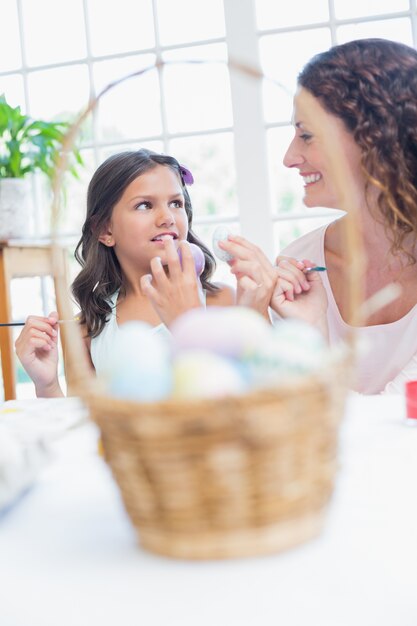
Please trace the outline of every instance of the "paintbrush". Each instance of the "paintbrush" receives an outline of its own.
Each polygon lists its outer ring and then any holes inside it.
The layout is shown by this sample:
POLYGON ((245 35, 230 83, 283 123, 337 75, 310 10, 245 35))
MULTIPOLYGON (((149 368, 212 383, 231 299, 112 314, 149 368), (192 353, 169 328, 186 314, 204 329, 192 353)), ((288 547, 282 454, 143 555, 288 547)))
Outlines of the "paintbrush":
POLYGON ((322 266, 315 266, 311 267, 308 267, 303 269, 303 272, 306 273, 312 272, 314 271, 318 272, 322 272, 327 270, 327 268, 322 266))
MULTIPOLYGON (((25 325, 25 322, 11 322, 7 323, 0 323, 0 327, 21 327, 25 325)), ((74 319, 58 320, 57 323, 59 324, 71 322, 76 322, 80 319, 78 317, 72 318, 74 319)))

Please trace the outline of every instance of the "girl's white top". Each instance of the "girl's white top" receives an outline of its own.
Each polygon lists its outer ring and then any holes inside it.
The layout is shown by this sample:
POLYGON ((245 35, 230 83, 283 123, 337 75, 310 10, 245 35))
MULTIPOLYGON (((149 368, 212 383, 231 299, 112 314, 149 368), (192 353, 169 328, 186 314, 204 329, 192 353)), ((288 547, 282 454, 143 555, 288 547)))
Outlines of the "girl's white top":
MULTIPOLYGON (((96 337, 92 338, 90 349, 91 358, 97 374, 105 373, 108 368, 108 364, 112 359, 114 348, 118 341, 118 334, 120 331, 117 321, 116 312, 116 306, 119 290, 107 301, 112 309, 108 317, 105 325, 100 334, 96 337)), ((169 338, 170 333, 166 325, 162 323, 157 326, 153 327, 151 333, 160 333, 169 338)))
MULTIPOLYGON (((358 334, 359 358, 355 389, 359 392, 364 394, 387 393, 404 393, 404 383, 408 380, 417 379, 417 304, 406 315, 397 321, 391 323, 355 328, 354 331, 358 334)), ((327 224, 301 237, 282 250, 280 254, 300 259, 307 258, 319 265, 325 266, 324 241, 327 224)), ((336 303, 326 272, 322 272, 321 276, 328 298, 328 307, 327 316, 329 331, 330 345, 335 344, 345 335, 348 329, 352 329, 342 318, 336 303)))

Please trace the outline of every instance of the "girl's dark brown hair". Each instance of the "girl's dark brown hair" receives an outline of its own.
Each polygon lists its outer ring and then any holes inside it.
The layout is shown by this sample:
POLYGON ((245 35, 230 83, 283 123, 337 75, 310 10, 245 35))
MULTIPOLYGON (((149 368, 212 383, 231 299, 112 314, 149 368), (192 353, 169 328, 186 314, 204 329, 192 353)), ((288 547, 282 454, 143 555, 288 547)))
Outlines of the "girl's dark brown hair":
POLYGON ((82 267, 80 272, 72 284, 72 292, 81 310, 80 323, 85 324, 88 335, 92 338, 98 336, 103 329, 111 309, 108 300, 119 289, 123 295, 124 290, 122 270, 112 247, 108 247, 99 242, 98 238, 110 220, 114 206, 118 202, 128 185, 139 176, 159 165, 167 166, 177 174, 181 182, 185 201, 185 209, 188 220, 188 241, 197 245, 202 249, 205 259, 205 267, 200 278, 203 289, 213 293, 218 289, 210 280, 216 265, 213 255, 192 231, 192 207, 190 197, 186 188, 179 163, 173 157, 142 149, 135 151, 129 151, 113 155, 100 165, 91 179, 87 194, 87 212, 80 239, 75 250, 75 257, 82 267))
POLYGON ((317 55, 304 67, 298 78, 298 83, 318 99, 328 112, 340 118, 354 138, 362 153, 362 167, 367 180, 367 190, 372 186, 378 190, 378 207, 380 214, 377 218, 385 225, 393 253, 403 252, 412 264, 417 260, 404 246, 404 239, 411 234, 414 245, 417 239, 417 51, 403 44, 381 39, 363 39, 336 46, 325 52, 317 55))

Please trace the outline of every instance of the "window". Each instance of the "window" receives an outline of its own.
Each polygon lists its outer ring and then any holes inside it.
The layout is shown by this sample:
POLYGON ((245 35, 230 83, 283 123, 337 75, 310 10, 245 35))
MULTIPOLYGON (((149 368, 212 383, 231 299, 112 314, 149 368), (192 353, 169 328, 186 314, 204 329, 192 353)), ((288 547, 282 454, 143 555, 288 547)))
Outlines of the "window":
MULTIPOLYGON (((90 94, 96 94, 108 83, 141 68, 152 67, 156 59, 164 59, 166 66, 125 82, 104 96, 84 130, 82 150, 86 165, 79 182, 70 182, 63 231, 77 237, 84 218, 86 185, 97 165, 113 152, 142 146, 171 153, 192 170, 196 181, 191 191, 195 214, 195 229, 211 246, 211 234, 217 223, 226 223, 255 241, 273 258, 276 252, 293 238, 335 217, 336 211, 304 209, 299 177, 282 166, 282 158, 292 132, 291 123, 292 96, 298 71, 313 54, 334 44, 360 37, 381 36, 416 45, 417 29, 417 0, 301 0, 285 4, 268 0, 120 0, 116 4, 99 0, 2 0, 2 36, 0 40, 0 92, 4 92, 9 101, 35 116, 47 119, 76 114, 87 102, 90 94), (267 78, 260 83, 226 64, 228 57, 252 67, 260 67, 267 78)), ((39 234, 47 233, 47 203, 40 192, 37 202, 39 234)), ((219 264, 219 278, 226 278, 226 269, 219 264)))
POLYGON ((416 45, 417 24, 416 3, 412 0, 349 0, 317 0, 313 3, 308 0, 298 0, 282 9, 282 5, 268 0, 255 0, 256 18, 261 67, 264 74, 280 85, 264 80, 263 93, 264 122, 267 138, 269 183, 272 199, 272 219, 274 223, 274 249, 278 250, 303 233, 334 219, 340 213, 336 210, 304 209, 302 202, 302 190, 297 172, 285 169, 282 165, 282 159, 292 134, 291 119, 291 101, 297 73, 312 55, 333 45, 354 39, 370 37, 381 37, 396 40, 409 45, 416 45))
MULTIPOLYGON (((333 44, 359 37, 382 36, 412 44, 417 25, 416 0, 350 0, 300 0, 287 6, 268 0, 213 0, 209 3, 198 0, 140 0, 120 0, 116 5, 96 0, 19 0, 3 0, 2 10, 7 24, 0 41, 0 73, 1 89, 12 103, 21 105, 32 115, 47 118, 74 115, 87 103, 90 94, 96 94, 110 82, 141 68, 151 67, 159 57, 167 63, 164 67, 125 82, 103 97, 83 135, 83 152, 87 166, 80 183, 71 182, 64 228, 67 233, 78 233, 83 219, 85 188, 94 169, 109 154, 124 149, 145 146, 172 153, 193 170, 197 182, 191 191, 195 206, 196 226, 224 221, 237 224, 245 235, 257 240, 270 254, 311 225, 311 220, 333 219, 332 212, 304 211, 298 177, 281 165, 284 148, 289 141, 292 100, 297 73, 308 58, 333 44), (254 86, 236 70, 230 71, 226 63, 228 57, 261 67, 267 79, 254 86), (60 28, 49 28, 52 22, 60 28)), ((45 215, 40 221, 41 233, 48 227, 45 215)))

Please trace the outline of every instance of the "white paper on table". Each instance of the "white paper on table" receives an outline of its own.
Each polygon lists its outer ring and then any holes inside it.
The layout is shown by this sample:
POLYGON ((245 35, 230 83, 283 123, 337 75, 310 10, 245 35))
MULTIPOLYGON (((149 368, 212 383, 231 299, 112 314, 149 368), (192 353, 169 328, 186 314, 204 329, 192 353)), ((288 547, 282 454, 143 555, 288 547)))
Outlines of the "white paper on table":
POLYGON ((87 417, 87 411, 78 398, 61 398, 57 399, 15 400, 5 402, 0 408, 0 514, 13 504, 36 480, 39 473, 51 457, 50 445, 55 440, 71 429, 85 422, 87 417))

